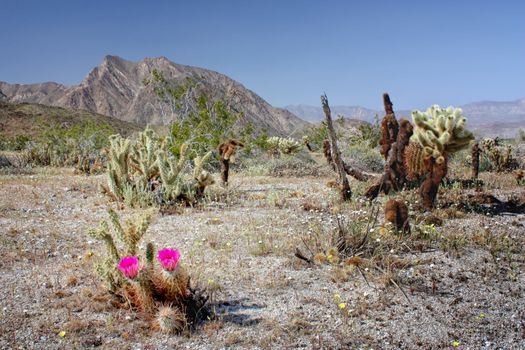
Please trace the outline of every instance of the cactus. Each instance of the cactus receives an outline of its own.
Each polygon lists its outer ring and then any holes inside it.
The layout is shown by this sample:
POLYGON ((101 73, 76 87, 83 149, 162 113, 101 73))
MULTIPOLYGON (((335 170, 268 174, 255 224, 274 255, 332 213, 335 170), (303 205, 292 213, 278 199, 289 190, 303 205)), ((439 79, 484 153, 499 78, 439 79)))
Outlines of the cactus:
POLYGON ((299 151, 301 147, 301 143, 291 138, 284 138, 275 136, 267 139, 267 143, 269 151, 274 154, 278 154, 283 155, 281 154, 291 155, 295 154, 299 151))
POLYGON ((436 164, 441 164, 445 162, 448 155, 467 147, 474 138, 473 134, 465 128, 466 119, 462 116, 462 109, 450 107, 446 109, 441 108, 437 105, 432 105, 426 112, 414 111, 412 114, 413 120, 416 126, 414 133, 414 137, 422 146, 425 157, 431 157, 435 159, 436 164))
POLYGON ((182 332, 187 326, 186 316, 178 307, 168 306, 161 306, 157 314, 157 323, 161 331, 162 332, 168 334, 174 334, 182 332))
POLYGON ((430 209, 433 207, 435 198, 437 194, 439 185, 441 181, 447 174, 447 163, 448 155, 467 147, 474 138, 473 134, 465 128, 466 119, 463 117, 461 109, 450 107, 443 109, 436 105, 432 105, 426 112, 414 111, 412 115, 416 127, 414 133, 413 139, 418 142, 423 148, 424 162, 427 176, 420 188, 420 194, 425 208, 430 209))
POLYGON ((481 141, 481 145, 483 152, 489 159, 491 163, 497 172, 501 172, 511 170, 515 167, 515 162, 512 156, 512 149, 510 145, 504 146, 499 144, 499 139, 490 139, 488 138, 481 141))
POLYGON ((182 144, 180 148, 180 155, 178 161, 175 157, 171 156, 166 152, 162 150, 157 150, 157 163, 159 170, 164 196, 167 201, 174 200, 179 197, 183 190, 182 187, 183 182, 182 178, 182 174, 186 161, 186 157, 188 148, 187 144, 182 144))
POLYGON ((193 189, 195 194, 194 195, 194 200, 198 200, 204 195, 204 191, 206 187, 211 185, 215 183, 213 176, 203 169, 204 165, 208 160, 211 156, 212 152, 208 152, 208 153, 201 157, 199 156, 194 159, 195 168, 194 169, 193 178, 197 181, 193 189))
POLYGON ((219 145, 218 149, 220 158, 221 174, 222 182, 224 185, 228 185, 229 168, 229 164, 234 162, 234 157, 238 146, 239 147, 244 147, 244 144, 237 140, 233 139, 229 139, 219 145))
POLYGON ((107 221, 102 221, 97 229, 89 229, 88 234, 94 238, 102 241, 106 244, 107 253, 106 258, 96 264, 95 269, 98 274, 106 283, 109 290, 114 292, 121 287, 123 283, 121 275, 116 269, 116 265, 123 256, 135 255, 137 251, 137 247, 140 240, 146 231, 151 221, 152 216, 152 212, 147 212, 133 221, 128 220, 124 226, 123 226, 117 213, 111 209, 107 209, 111 224, 112 232, 107 221), (119 250, 115 242, 115 236, 125 248, 119 250))
POLYGON ((393 143, 396 142, 399 126, 394 113, 393 109, 393 105, 388 94, 384 92, 383 97, 383 101, 385 112, 385 116, 382 121, 381 126, 381 138, 379 142, 381 147, 380 152, 386 161, 388 154, 393 143))
POLYGON ((146 245, 145 256, 146 265, 141 265, 138 247, 140 241, 149 226, 151 214, 148 212, 134 220, 128 220, 124 224, 115 211, 108 210, 112 231, 107 221, 102 221, 97 229, 88 230, 89 235, 106 243, 107 255, 95 265, 95 270, 104 282, 110 292, 127 300, 133 307, 146 314, 147 319, 155 319, 161 331, 168 333, 178 333, 185 329, 192 319, 196 318, 208 299, 190 288, 190 277, 180 262, 180 252, 175 249, 166 248, 159 251, 157 256, 158 264, 154 263, 155 247, 151 242, 146 245), (120 244, 115 244, 117 237, 120 244))
POLYGON ((479 174, 479 162, 480 154, 479 143, 475 142, 472 146, 471 151, 471 159, 472 157, 471 166, 471 175, 472 179, 477 179, 479 174))
POLYGON ((384 215, 386 221, 392 223, 398 232, 406 233, 410 233, 410 227, 408 213, 408 208, 404 202, 398 200, 390 199, 385 205, 384 215))
POLYGON ((424 162, 423 149, 421 145, 417 142, 410 142, 405 149, 404 154, 404 162, 407 175, 407 180, 412 181, 417 180, 423 176, 426 172, 424 162))
POLYGON ((199 185, 193 187, 193 182, 184 176, 184 167, 186 163, 187 145, 183 144, 180 149, 180 155, 178 159, 171 154, 166 141, 161 141, 152 129, 148 127, 139 134, 137 140, 131 141, 114 134, 110 137, 109 162, 107 174, 108 185, 103 187, 104 192, 117 202, 122 202, 131 207, 149 207, 157 200, 161 203, 181 200, 185 201, 189 198, 200 198, 200 196, 194 196, 195 192, 203 192, 205 187, 213 183, 212 177, 201 169, 203 164, 209 159, 209 155, 197 159, 202 163, 199 168, 198 175, 193 176, 199 185))

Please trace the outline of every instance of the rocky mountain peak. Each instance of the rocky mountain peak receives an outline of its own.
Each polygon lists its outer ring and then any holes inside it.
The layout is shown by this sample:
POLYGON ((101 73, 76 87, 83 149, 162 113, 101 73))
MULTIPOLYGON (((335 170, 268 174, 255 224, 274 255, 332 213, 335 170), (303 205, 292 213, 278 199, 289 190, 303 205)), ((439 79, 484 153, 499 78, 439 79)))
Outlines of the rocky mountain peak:
POLYGON ((0 82, 0 89, 7 97, 8 102, 31 102, 87 110, 128 121, 161 125, 168 124, 182 116, 164 107, 152 89, 144 86, 143 81, 150 77, 153 69, 159 69, 173 85, 183 84, 189 78, 198 83, 201 90, 211 99, 224 99, 234 111, 244 113, 244 122, 249 122, 257 128, 266 128, 271 135, 288 135, 303 128, 308 124, 286 110, 273 107, 253 92, 247 89, 241 84, 222 74, 206 69, 173 63, 163 56, 145 59, 139 62, 130 61, 114 55, 106 55, 100 65, 92 69, 79 85, 68 87, 57 84, 53 87, 36 84, 30 85, 15 85, 0 82))

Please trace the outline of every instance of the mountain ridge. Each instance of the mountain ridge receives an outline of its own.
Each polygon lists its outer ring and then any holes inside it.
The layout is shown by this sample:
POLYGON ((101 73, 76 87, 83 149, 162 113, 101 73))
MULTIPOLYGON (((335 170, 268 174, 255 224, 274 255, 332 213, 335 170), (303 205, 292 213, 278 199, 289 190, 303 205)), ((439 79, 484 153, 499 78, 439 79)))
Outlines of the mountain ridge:
POLYGON ((236 81, 221 73, 202 68, 173 63, 165 57, 147 58, 137 62, 126 60, 117 56, 107 55, 100 64, 92 69, 78 85, 68 86, 53 82, 30 84, 11 84, 0 81, 0 92, 6 97, 2 99, 13 103, 28 102, 77 109, 82 109, 127 121, 145 124, 166 125, 181 117, 180 113, 172 111, 168 113, 155 93, 154 88, 143 83, 145 79, 149 79, 154 69, 162 72, 166 79, 175 84, 182 84, 187 77, 197 81, 200 88, 211 100, 223 99, 229 102, 232 110, 244 114, 243 124, 251 123, 258 129, 266 128, 272 135, 288 135, 303 129, 308 123, 297 117, 287 110, 274 107, 259 96, 236 81))
MULTIPOLYGON (((504 137, 514 137, 520 128, 525 129, 525 98, 509 101, 493 101, 487 100, 468 103, 458 107, 463 109, 464 115, 468 118, 468 122, 473 130, 484 136, 493 137, 497 136, 504 137)), ((381 120, 385 111, 376 110, 360 106, 348 106, 341 105, 337 106, 331 106, 332 115, 342 115, 346 117, 362 120, 373 123, 376 113, 381 120)), ((303 104, 298 105, 289 105, 284 107, 297 116, 311 123, 316 123, 324 119, 324 115, 321 107, 314 106, 303 104)), ((411 110, 395 110, 397 117, 411 117, 411 110)))

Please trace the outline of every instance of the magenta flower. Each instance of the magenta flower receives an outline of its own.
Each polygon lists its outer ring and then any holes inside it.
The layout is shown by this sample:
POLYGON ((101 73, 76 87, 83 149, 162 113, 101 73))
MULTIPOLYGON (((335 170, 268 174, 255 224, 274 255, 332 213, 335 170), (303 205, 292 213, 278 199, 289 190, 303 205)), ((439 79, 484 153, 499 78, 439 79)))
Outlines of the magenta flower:
POLYGON ((158 253, 158 259, 163 269, 167 271, 174 271, 177 266, 180 258, 180 254, 179 250, 175 249, 166 248, 161 250, 158 253))
POLYGON ((138 274, 140 267, 138 257, 134 256, 128 256, 121 259, 118 264, 118 268, 126 277, 130 279, 134 279, 138 274))

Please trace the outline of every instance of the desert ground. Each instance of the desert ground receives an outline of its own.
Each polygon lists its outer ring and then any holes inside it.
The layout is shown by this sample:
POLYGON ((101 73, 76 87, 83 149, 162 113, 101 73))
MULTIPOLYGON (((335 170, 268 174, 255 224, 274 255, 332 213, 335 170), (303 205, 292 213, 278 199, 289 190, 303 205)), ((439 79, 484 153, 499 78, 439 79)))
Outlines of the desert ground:
MULTIPOLYGON (((336 191, 326 185, 335 176, 328 171, 319 176, 291 177, 258 176, 241 172, 232 174, 228 190, 216 184, 208 189, 207 199, 199 207, 185 208, 172 215, 157 213, 141 244, 148 242, 180 249, 183 263, 191 276, 192 285, 208 294, 207 317, 180 335, 165 335, 157 331, 152 320, 110 296, 93 270, 93 262, 104 253, 104 245, 86 234, 107 216, 108 198, 100 193, 99 185, 105 181, 105 176, 76 175, 69 168, 38 168, 25 174, 5 172, 0 178, 0 285, 0 349, 296 349, 525 349, 524 244, 525 213, 518 212, 467 210, 452 206, 441 208, 439 203, 458 203, 474 189, 440 188, 437 208, 430 215, 417 211, 417 189, 396 194, 410 205, 411 235, 396 233, 383 219, 384 196, 370 203, 360 197, 367 184, 351 180, 354 200, 342 204, 336 191), (339 256, 333 248, 341 229, 351 238, 359 237, 361 245, 358 257, 339 256), (295 256, 297 248, 312 259, 311 264, 295 256)), ((504 201, 522 192, 509 174, 481 173, 486 189, 504 201)), ((138 210, 126 209, 117 211, 123 217, 135 216, 138 210)))

